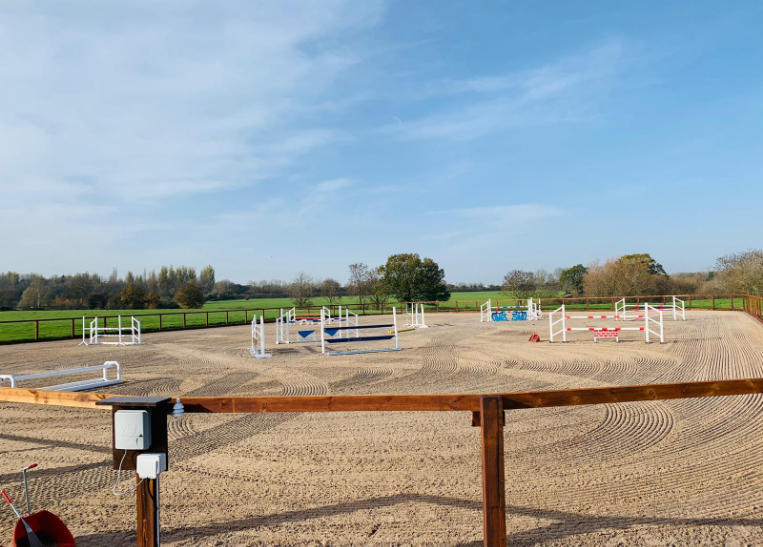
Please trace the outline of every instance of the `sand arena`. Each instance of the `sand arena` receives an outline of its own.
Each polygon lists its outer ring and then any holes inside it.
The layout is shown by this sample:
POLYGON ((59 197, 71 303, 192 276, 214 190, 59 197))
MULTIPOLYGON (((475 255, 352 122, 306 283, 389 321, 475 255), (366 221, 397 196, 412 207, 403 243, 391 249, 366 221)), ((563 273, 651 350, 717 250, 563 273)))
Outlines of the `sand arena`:
MULTIPOLYGON (((273 545, 481 545, 480 436, 465 413, 354 413, 348 414, 196 415, 170 421, 170 470, 162 478, 162 543, 177 546, 273 545)), ((321 356, 319 345, 274 346, 272 325, 268 325, 268 348, 274 358, 254 360, 247 352, 250 330, 248 326, 144 335, 145 347, 78 347, 71 341, 0 347, 0 372, 21 374, 120 360, 126 383, 104 391, 133 395, 280 395, 501 392, 752 377, 763 377, 763 327, 743 313, 692 311, 685 322, 665 321, 665 344, 644 344, 642 333, 623 334, 622 342, 592 340, 587 333, 574 333, 569 344, 549 344, 546 317, 536 325, 544 343, 528 344, 532 323, 481 323, 475 314, 428 314, 430 329, 400 334, 401 352, 334 357, 321 356)), ((763 479, 760 472, 763 456, 763 399, 760 395, 508 412, 505 434, 509 545, 763 545, 763 479)), ((116 474, 111 468, 111 426, 107 412, 1 403, 0 484, 21 500, 21 468, 34 461, 41 467, 30 474, 33 508, 50 508, 65 520, 82 546, 135 545, 135 496, 117 498, 110 493, 116 474)), ((15 519, 9 510, 0 512, 0 540, 6 542, 15 519)), ((366 325, 380 320, 361 318, 366 325)))

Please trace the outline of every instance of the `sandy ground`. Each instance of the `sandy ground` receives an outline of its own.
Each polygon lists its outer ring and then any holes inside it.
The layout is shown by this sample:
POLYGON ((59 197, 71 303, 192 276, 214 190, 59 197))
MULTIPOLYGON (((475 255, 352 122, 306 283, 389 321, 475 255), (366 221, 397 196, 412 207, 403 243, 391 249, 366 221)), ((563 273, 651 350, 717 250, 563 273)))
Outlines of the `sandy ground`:
MULTIPOLYGON (((170 471, 161 479, 163 544, 177 546, 284 545, 480 545, 482 523, 479 439, 467 413, 361 413, 296 415, 194 415, 170 422, 170 471)), ((249 327, 148 334, 143 347, 76 347, 76 341, 0 347, 0 373, 27 373, 120 360, 126 383, 107 392, 138 395, 315 394, 497 392, 752 377, 763 377, 763 327, 740 312, 690 312, 686 322, 666 322, 666 344, 645 344, 637 332, 624 335, 629 340, 592 342, 588 333, 573 333, 571 344, 548 344, 547 320, 537 324, 544 344, 527 343, 533 324, 480 322, 475 314, 428 315, 432 329, 401 333, 402 352, 325 358, 315 345, 273 346, 273 325, 267 325, 272 360, 256 360, 248 355, 249 327)), ((763 396, 745 396, 509 412, 505 432, 509 545, 725 545, 763 545, 763 396)), ((110 466, 110 421, 106 412, 0 403, 0 484, 21 500, 21 467, 35 461, 41 466, 30 476, 34 507, 54 509, 69 525, 81 546, 135 545, 135 496, 115 497, 111 492, 116 473, 110 466)), ((9 510, 0 510, 0 541, 7 541, 14 520, 9 510)))

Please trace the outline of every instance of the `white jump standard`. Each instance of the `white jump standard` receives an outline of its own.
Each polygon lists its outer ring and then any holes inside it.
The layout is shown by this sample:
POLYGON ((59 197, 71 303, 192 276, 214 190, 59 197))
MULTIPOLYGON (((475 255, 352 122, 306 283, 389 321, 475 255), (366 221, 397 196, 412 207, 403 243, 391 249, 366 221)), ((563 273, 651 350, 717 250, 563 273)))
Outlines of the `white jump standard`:
POLYGON ((604 319, 617 320, 621 319, 621 315, 566 315, 565 305, 549 313, 550 343, 555 342, 554 338, 562 335, 562 342, 567 343, 567 332, 576 331, 588 331, 593 333, 595 342, 600 338, 614 338, 619 343, 619 336, 622 331, 644 331, 646 344, 651 343, 651 335, 658 338, 660 343, 664 343, 663 312, 655 307, 644 303, 644 326, 638 327, 595 327, 591 326, 579 327, 567 327, 567 321, 583 319, 588 320, 597 320, 604 319), (557 325, 561 325, 558 330, 554 330, 557 325), (556 314, 558 318, 554 319, 556 314))
POLYGON ((73 392, 115 385, 122 383, 120 362, 115 361, 108 361, 101 365, 90 366, 42 373, 23 375, 0 375, 0 386, 4 382, 8 382, 11 388, 19 387, 17 383, 30 380, 76 374, 80 374, 91 371, 102 370, 102 376, 94 379, 82 380, 63 384, 34 388, 41 390, 68 391, 73 392), (114 369, 116 373, 116 377, 111 380, 108 376, 108 370, 114 369))
POLYGON ((290 339, 290 325, 296 323, 296 308, 293 308, 285 312, 281 308, 279 317, 276 320, 276 344, 289 343, 290 339))
POLYGON ((97 317, 86 326, 86 320, 83 315, 82 342, 77 346, 104 345, 116 345, 120 346, 137 345, 143 345, 141 338, 141 323, 133 316, 131 317, 130 326, 123 326, 121 315, 118 318, 118 326, 114 327, 99 326, 97 317), (101 340, 105 338, 110 340, 101 340))
POLYGON ((265 352, 265 340, 264 313, 260 318, 259 325, 256 317, 256 315, 251 324, 251 346, 248 350, 250 354, 256 358, 269 358, 273 355, 265 352))
MULTIPOLYGON (((276 344, 290 344, 319 342, 318 333, 320 328, 304 329, 294 329, 297 335, 297 339, 292 339, 292 332, 291 325, 298 325, 313 324, 313 321, 309 323, 305 323, 305 318, 296 317, 296 309, 294 308, 285 312, 282 309, 280 315, 276 320, 276 344)), ((340 327, 349 327, 359 325, 358 315, 348 309, 342 310, 341 305, 339 308, 339 314, 335 317, 331 317, 329 308, 324 306, 321 311, 324 324, 331 324, 336 323, 340 327)), ((345 333, 348 338, 353 335, 357 336, 357 331, 353 329, 345 329, 345 333)), ((317 318, 314 323, 321 324, 321 318, 317 318)))
POLYGON ((393 324, 371 325, 349 325, 334 327, 327 327, 323 316, 321 323, 321 335, 322 353, 331 356, 397 351, 401 350, 399 344, 396 313, 396 308, 393 307, 393 324), (353 342, 390 340, 394 339, 395 346, 391 348, 368 349, 349 351, 327 351, 327 344, 332 344, 353 342), (393 334, 389 334, 377 336, 359 336, 360 330, 386 328, 393 327, 393 334), (355 332, 355 337, 350 335, 355 332), (345 337, 340 336, 344 333, 345 337))
POLYGON ((418 328, 429 328, 425 322, 424 304, 410 303, 412 304, 405 304, 406 320, 405 327, 418 328))
MULTIPOLYGON (((645 306, 641 304, 627 304, 624 298, 615 303, 615 313, 620 316, 620 320, 627 321, 636 321, 644 319, 644 314, 640 315, 636 313, 636 315, 629 315, 629 310, 631 312, 643 312, 645 306)), ((684 322, 686 320, 685 309, 685 301, 673 296, 671 304, 654 304, 653 307, 664 312, 672 313, 674 322, 680 317, 684 322)))

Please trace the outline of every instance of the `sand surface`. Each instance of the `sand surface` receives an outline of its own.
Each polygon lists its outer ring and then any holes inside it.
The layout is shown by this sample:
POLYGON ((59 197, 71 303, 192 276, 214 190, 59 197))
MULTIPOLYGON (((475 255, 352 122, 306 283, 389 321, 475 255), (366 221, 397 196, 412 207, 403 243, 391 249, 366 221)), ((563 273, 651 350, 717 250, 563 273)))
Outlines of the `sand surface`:
MULTIPOLYGON (((177 546, 288 545, 418 545, 479 546, 482 527, 479 430, 471 427, 469 413, 359 413, 295 415, 193 415, 170 422, 170 468, 161 483, 163 544, 177 546)), ((641 333, 626 333, 621 344, 606 340, 594 344, 588 333, 573 333, 571 344, 549 344, 547 319, 537 322, 543 344, 527 343, 533 324, 480 322, 477 314, 433 314, 426 317, 432 328, 399 335, 405 351, 340 357, 323 357, 316 345, 273 346, 274 326, 266 325, 271 360, 254 360, 247 352, 248 326, 144 335, 145 347, 77 347, 74 341, 0 347, 0 373, 31 373, 119 360, 127 383, 105 391, 133 395, 295 395, 391 393, 499 392, 751 377, 763 377, 763 326, 739 312, 688 312, 686 322, 665 321, 666 343, 645 345, 641 333)), ((508 412, 505 433, 509 545, 725 545, 763 545, 763 396, 732 397, 508 412)), ((49 508, 69 524, 81 547, 135 545, 135 496, 115 497, 111 492, 116 474, 110 466, 110 418, 106 412, 0 403, 0 484, 22 502, 21 468, 31 462, 41 464, 30 476, 34 508, 49 508)), ((14 519, 8 509, 0 511, 0 542, 8 540, 14 519)), ((131 472, 122 487, 134 484, 131 472)))

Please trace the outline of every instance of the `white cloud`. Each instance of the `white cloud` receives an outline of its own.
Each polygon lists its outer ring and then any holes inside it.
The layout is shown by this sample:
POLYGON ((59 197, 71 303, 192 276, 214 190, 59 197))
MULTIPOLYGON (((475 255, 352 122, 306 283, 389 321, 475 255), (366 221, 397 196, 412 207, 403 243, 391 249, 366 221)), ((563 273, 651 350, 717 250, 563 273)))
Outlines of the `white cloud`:
POLYGON ((322 182, 316 185, 316 190, 322 193, 335 192, 342 189, 347 188, 355 184, 355 180, 348 178, 339 178, 335 179, 322 182))
POLYGON ((430 212, 429 215, 447 215, 472 221, 476 220, 487 223, 522 222, 531 222, 562 214, 561 210, 553 206, 529 203, 529 204, 491 206, 453 209, 449 210, 430 212))
MULTIPOLYGON (((157 227, 151 216, 158 208, 172 209, 179 199, 266 184, 267 179, 283 175, 302 156, 345 137, 331 127, 323 127, 320 115, 329 101, 341 102, 330 93, 337 77, 357 62, 359 52, 337 39, 375 25, 383 13, 383 1, 324 0, 320 2, 293 0, 232 1, 228 2, 165 0, 139 0, 104 2, 92 0, 55 0, 5 4, 0 22, 0 64, 4 78, 0 90, 0 201, 4 208, 13 203, 19 233, 25 233, 25 253, 43 256, 52 248, 51 228, 63 239, 77 240, 89 224, 84 217, 102 213, 108 215, 93 224, 105 226, 127 218, 135 225, 157 227), (64 206, 70 213, 54 214, 45 229, 33 221, 38 211, 54 210, 64 206)), ((23 249, 12 240, 3 246, 10 255, 23 249)), ((40 268, 33 258, 26 267, 40 268)))
POLYGON ((437 85, 427 85, 413 95, 425 100, 434 96, 453 97, 456 102, 448 102, 436 112, 409 121, 395 116, 395 122, 382 128, 382 132, 406 140, 441 138, 460 140, 472 140, 512 128, 586 121, 596 115, 590 104, 592 98, 600 95, 612 85, 613 80, 623 61, 623 43, 619 40, 612 40, 587 52, 539 68, 506 75, 477 77, 465 80, 446 80, 437 85), (464 94, 476 95, 477 99, 465 101, 464 94))

